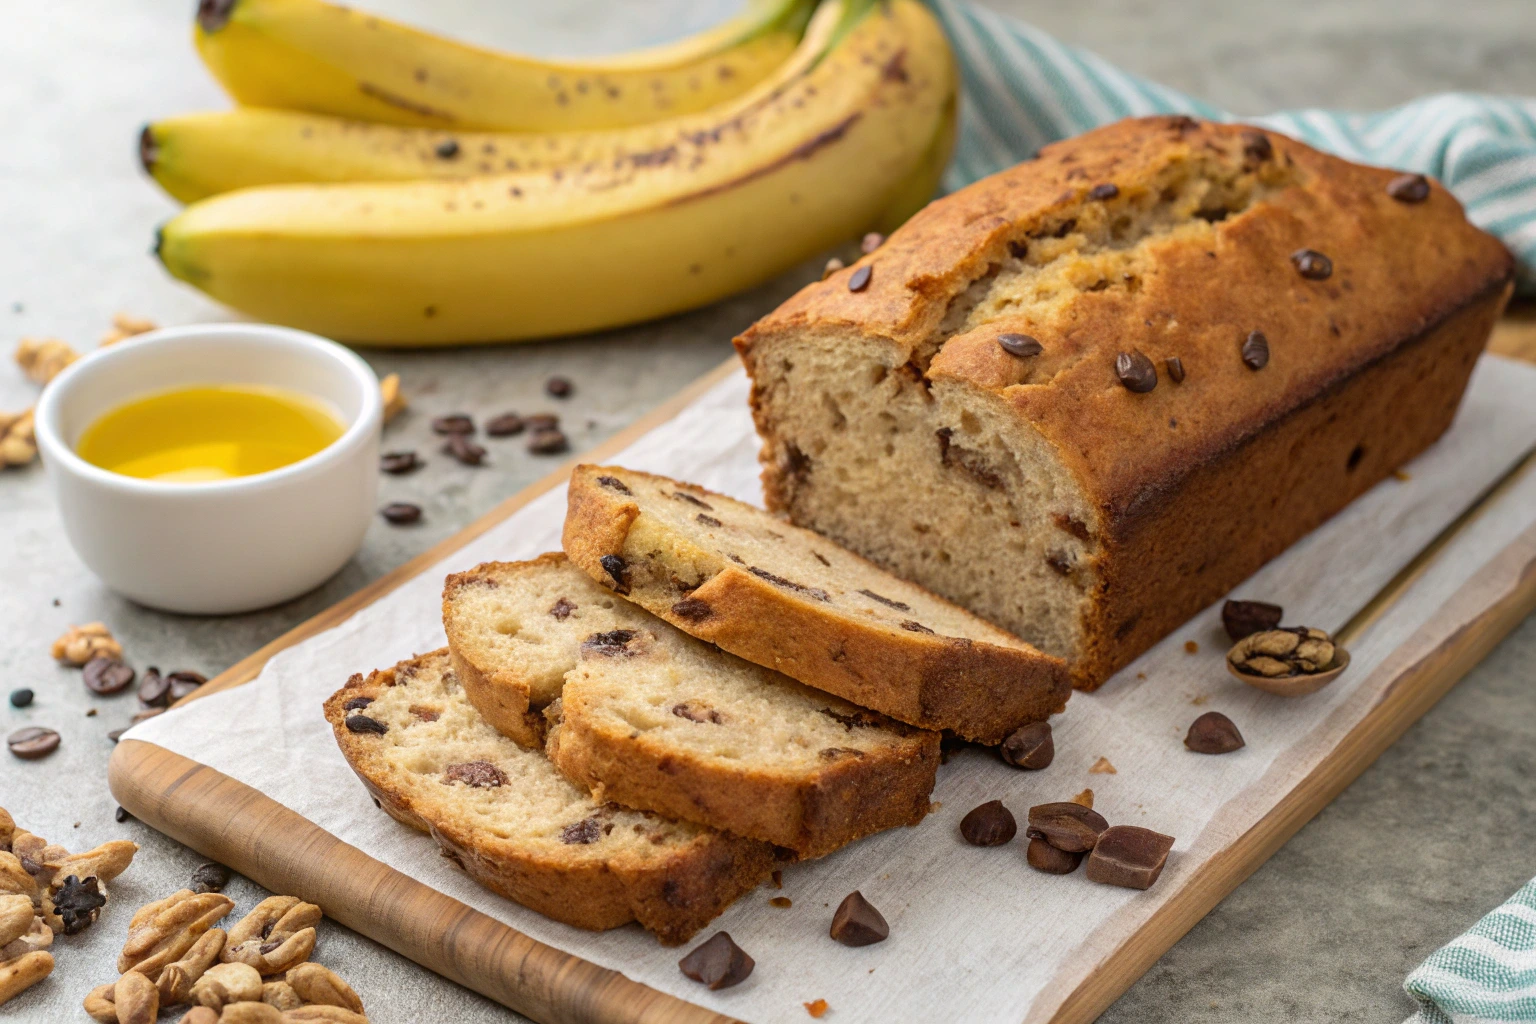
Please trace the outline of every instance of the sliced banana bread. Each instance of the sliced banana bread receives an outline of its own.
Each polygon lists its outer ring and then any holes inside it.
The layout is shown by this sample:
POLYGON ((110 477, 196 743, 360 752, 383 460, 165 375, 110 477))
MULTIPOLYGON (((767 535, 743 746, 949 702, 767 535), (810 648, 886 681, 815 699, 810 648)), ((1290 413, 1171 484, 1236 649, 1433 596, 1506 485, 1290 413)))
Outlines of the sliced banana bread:
POLYGON ((401 822, 431 834, 446 855, 487 888, 550 917, 581 928, 607 929, 635 920, 669 945, 684 942, 736 899, 757 885, 773 869, 774 852, 767 844, 598 802, 563 777, 542 753, 523 749, 494 731, 465 699, 446 650, 438 650, 366 676, 355 675, 324 704, 342 754, 383 809, 401 822))
POLYGON ((758 664, 768 666, 805 683, 924 729, 949 729, 968 739, 995 744, 1020 725, 1060 712, 1070 692, 1065 664, 914 584, 901 580, 821 536, 783 522, 762 510, 696 486, 633 470, 583 465, 572 474, 563 543, 573 561, 595 579, 689 633, 758 664))

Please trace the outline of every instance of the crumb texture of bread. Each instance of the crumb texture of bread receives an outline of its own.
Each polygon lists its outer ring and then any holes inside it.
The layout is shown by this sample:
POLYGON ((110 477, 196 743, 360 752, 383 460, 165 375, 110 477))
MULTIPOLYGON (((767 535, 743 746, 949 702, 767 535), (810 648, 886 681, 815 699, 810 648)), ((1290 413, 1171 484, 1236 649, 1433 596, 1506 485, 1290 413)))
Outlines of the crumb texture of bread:
POLYGON ((547 916, 584 929, 608 929, 636 920, 668 945, 684 942, 772 871, 775 852, 766 844, 598 801, 562 776, 542 753, 522 748, 490 727, 466 700, 445 648, 351 680, 325 702, 325 711, 343 755, 380 806, 399 821, 433 836, 445 856, 489 889, 547 916))
POLYGON ((1499 241, 1468 224, 1457 201, 1437 183, 1423 202, 1403 203, 1386 192, 1395 171, 1352 164, 1262 129, 1162 117, 1124 121, 1048 147, 1036 158, 929 205, 865 259, 871 284, 851 293, 844 270, 806 288, 735 340, 750 375, 768 506, 1069 661, 1074 684, 1089 690, 1433 442, 1450 423, 1477 357, 1508 296, 1514 263, 1499 241), (1120 355, 1144 357, 1157 379, 1150 391, 1125 386, 1115 366, 1120 355), (1256 331, 1268 358, 1254 357, 1256 331))
POLYGON ((572 561, 596 580, 682 630, 756 664, 921 729, 949 729, 971 740, 995 743, 1020 726, 1060 711, 1071 692, 1064 663, 934 593, 884 570, 825 537, 786 522, 758 508, 687 483, 624 468, 583 465, 572 472, 563 544, 572 561))

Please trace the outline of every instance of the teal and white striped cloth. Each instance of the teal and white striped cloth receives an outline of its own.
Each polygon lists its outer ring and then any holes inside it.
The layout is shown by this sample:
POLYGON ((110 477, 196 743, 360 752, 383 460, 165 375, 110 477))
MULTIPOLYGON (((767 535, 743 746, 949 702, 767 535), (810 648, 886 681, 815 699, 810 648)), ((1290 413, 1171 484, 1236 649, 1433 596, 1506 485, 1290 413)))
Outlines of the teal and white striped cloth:
POLYGON ((1536 1021, 1536 880, 1532 881, 1465 933, 1431 955, 1404 983, 1405 991, 1421 1005, 1417 1013, 1404 1024, 1486 1024, 1536 1021))
MULTIPOLYGON (((1233 116, 1204 102, 1123 71, 1091 53, 1068 46, 1027 24, 960 0, 928 0, 946 29, 959 59, 965 96, 957 153, 944 182, 949 191, 1029 158, 1043 145, 1128 116, 1178 112, 1205 119, 1232 120, 1233 116)), ((1502 239, 1520 261, 1518 289, 1536 295, 1536 100, 1455 93, 1429 96, 1380 113, 1303 110, 1242 119, 1291 136, 1351 160, 1424 173, 1439 179, 1461 200, 1473 222, 1502 239)))

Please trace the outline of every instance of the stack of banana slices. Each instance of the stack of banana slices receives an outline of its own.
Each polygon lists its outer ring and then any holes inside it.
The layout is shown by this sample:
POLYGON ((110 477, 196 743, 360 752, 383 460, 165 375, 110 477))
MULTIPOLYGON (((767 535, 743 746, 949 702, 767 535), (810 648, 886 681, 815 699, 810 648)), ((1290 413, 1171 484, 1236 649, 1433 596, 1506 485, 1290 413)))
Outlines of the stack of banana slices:
POLYGON ((861 233, 895 227, 932 197, 953 148, 958 87, 952 55, 939 25, 919 0, 758 0, 733 21, 673 45, 595 62, 546 62, 474 48, 320 0, 201 0, 195 38, 205 62, 240 106, 231 111, 177 117, 147 125, 139 143, 144 168, 186 209, 161 227, 155 251, 171 274, 249 315, 349 341, 406 345, 514 340, 600 330, 694 308, 752 286, 861 233))

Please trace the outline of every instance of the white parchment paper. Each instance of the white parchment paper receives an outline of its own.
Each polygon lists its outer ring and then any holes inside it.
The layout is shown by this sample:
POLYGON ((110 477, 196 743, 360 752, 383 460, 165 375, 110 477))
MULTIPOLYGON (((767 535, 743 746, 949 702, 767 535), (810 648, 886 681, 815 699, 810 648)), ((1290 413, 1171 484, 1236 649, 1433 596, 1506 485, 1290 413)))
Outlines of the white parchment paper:
MULTIPOLYGON (((127 734, 192 758, 256 788, 372 856, 538 939, 660 990, 751 1022, 806 1021, 802 1003, 824 997, 841 1024, 911 1020, 1007 1022, 1046 1020, 1073 988, 1200 869, 1271 809, 1376 702, 1398 663, 1438 637, 1442 607, 1474 574, 1536 521, 1536 473, 1528 473, 1435 561, 1409 592, 1352 647, 1353 667, 1330 687, 1306 699, 1282 700, 1245 686, 1225 674, 1218 606, 1208 609, 1093 694, 1077 694, 1055 723, 1056 762, 1044 772, 1018 772, 982 750, 966 750, 941 769, 934 799, 940 806, 922 825, 877 835, 819 861, 787 869, 783 891, 749 893, 699 937, 725 928, 758 962, 753 977, 737 988, 713 994, 680 975, 677 950, 664 949, 635 925, 596 935, 558 924, 483 890, 439 856, 433 842, 378 812, 339 754, 319 708, 348 676, 441 646, 441 577, 488 559, 520 559, 558 548, 565 501, 563 488, 542 496, 463 549, 342 624, 272 658, 258 680, 145 722, 127 734), (1087 786, 1111 823, 1141 824, 1178 838, 1167 868, 1155 889, 1142 893, 1037 873, 1025 865, 1023 842, 982 850, 961 843, 956 826, 967 809, 1000 798, 1022 819, 1031 804, 1069 798, 1087 786), (892 925, 889 941, 859 950, 842 947, 826 937, 832 908, 853 889, 860 889, 892 925), (1210 709, 1230 715, 1248 740, 1245 749, 1219 758, 1191 754, 1180 742, 1191 719, 1210 709), (1114 764, 1115 774, 1088 773, 1100 756, 1114 764), (768 906, 769 895, 791 896, 791 910, 768 906)), ((1485 355, 1451 431, 1398 479, 1390 478, 1243 584, 1235 594, 1283 603, 1287 622, 1337 629, 1536 440, 1536 368, 1485 355)), ((755 437, 745 404, 749 384, 739 371, 612 461, 688 479, 750 501, 760 501, 755 437)))

